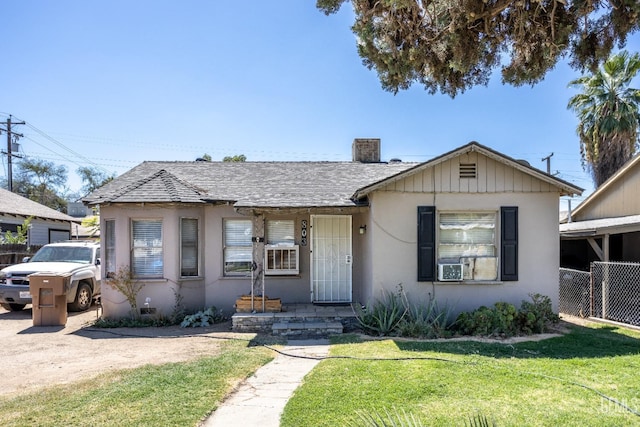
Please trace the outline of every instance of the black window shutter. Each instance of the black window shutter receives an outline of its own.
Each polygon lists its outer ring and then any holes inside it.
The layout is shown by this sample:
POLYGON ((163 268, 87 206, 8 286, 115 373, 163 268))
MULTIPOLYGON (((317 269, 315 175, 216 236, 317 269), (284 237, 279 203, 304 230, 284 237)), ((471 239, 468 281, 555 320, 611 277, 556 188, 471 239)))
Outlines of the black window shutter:
POLYGON ((501 207, 501 281, 518 281, 518 207, 501 207))
POLYGON ((418 206, 418 236, 417 240, 418 244, 418 281, 436 281, 435 243, 435 206, 418 206))

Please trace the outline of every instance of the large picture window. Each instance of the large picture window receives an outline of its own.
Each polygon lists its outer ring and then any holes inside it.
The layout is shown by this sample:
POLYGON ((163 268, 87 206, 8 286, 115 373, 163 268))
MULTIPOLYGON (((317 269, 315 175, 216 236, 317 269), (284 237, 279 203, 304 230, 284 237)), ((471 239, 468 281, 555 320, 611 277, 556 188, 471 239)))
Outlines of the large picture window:
POLYGON ((198 220, 194 218, 182 218, 181 221, 180 237, 181 241, 181 277, 187 277, 198 276, 199 271, 198 229, 198 220))
POLYGON ((223 250, 224 254, 224 276, 246 276, 250 274, 253 257, 252 239, 253 229, 251 220, 237 219, 224 219, 223 224, 224 246, 223 250))
POLYGON ((104 235, 104 259, 100 261, 104 264, 105 268, 105 274, 107 275, 116 273, 115 246, 115 220, 105 220, 104 235))
POLYGON ((163 255, 162 232, 162 220, 132 220, 132 273, 134 277, 141 278, 159 278, 163 277, 163 255))

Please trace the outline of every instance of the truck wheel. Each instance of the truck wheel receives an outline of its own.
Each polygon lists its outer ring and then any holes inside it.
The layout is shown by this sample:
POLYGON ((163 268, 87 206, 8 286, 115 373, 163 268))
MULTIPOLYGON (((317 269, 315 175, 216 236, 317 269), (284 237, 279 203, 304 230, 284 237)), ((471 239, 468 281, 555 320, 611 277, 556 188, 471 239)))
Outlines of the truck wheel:
POLYGON ((85 283, 79 283, 76 297, 73 303, 69 304, 69 310, 74 312, 81 311, 85 311, 89 309, 91 305, 92 301, 92 292, 90 286, 85 283))
POLYGON ((25 306, 25 304, 9 303, 4 303, 0 305, 7 310, 12 311, 21 311, 25 306))

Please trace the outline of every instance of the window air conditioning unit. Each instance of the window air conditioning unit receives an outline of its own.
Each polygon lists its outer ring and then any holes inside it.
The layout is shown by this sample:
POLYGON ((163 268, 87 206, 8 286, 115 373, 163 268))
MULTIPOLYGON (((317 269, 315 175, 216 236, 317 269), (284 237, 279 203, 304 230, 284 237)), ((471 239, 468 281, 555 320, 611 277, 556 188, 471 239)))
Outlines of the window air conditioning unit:
POLYGON ((463 281, 463 264, 438 264, 438 277, 440 281, 463 281))

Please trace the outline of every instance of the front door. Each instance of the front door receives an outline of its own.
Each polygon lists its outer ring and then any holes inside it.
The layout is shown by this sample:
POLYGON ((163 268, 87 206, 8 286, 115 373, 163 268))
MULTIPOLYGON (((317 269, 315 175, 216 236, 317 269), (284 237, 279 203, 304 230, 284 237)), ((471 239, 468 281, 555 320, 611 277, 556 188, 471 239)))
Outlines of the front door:
POLYGON ((352 298, 352 217, 345 215, 311 215, 311 302, 326 303, 338 303, 351 302, 352 298))

